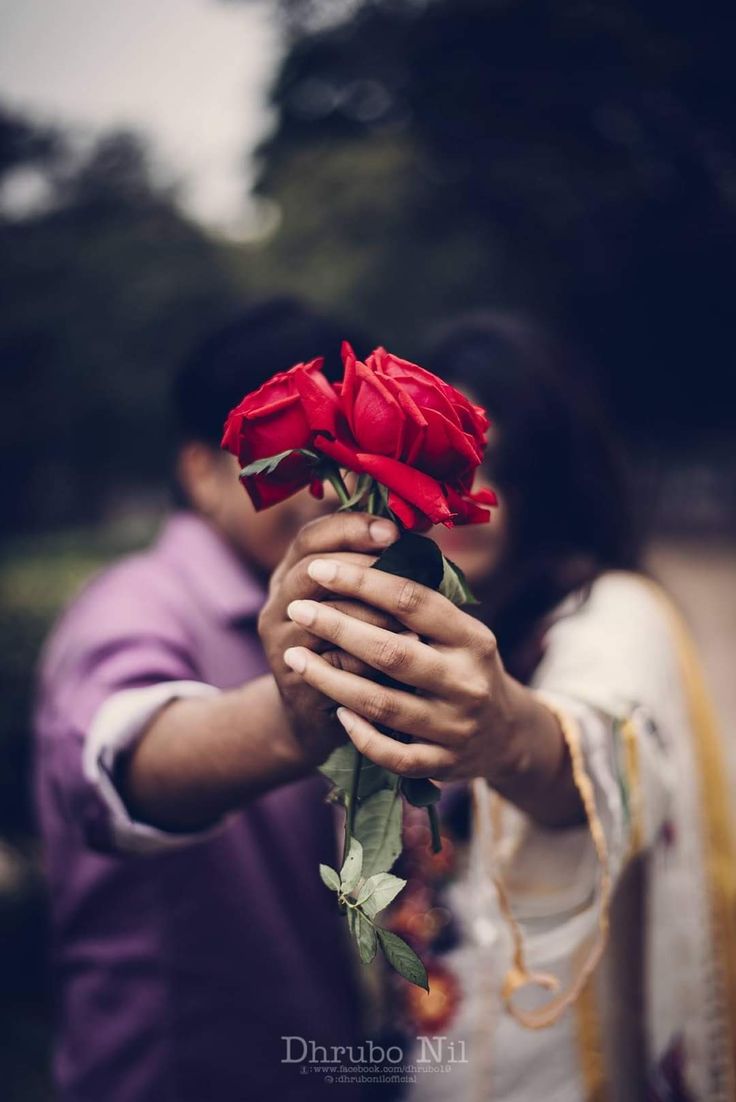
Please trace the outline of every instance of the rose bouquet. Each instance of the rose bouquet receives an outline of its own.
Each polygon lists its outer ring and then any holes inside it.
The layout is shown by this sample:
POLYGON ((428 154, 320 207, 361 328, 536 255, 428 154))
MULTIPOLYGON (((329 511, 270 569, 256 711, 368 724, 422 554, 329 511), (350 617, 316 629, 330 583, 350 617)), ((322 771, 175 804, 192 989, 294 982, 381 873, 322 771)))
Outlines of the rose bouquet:
MULTIPOLYGON (((362 363, 347 343, 342 348, 343 380, 332 385, 322 372, 322 359, 301 363, 275 376, 243 399, 227 418, 222 445, 239 459, 242 481, 257 510, 278 503, 307 486, 316 497, 322 497, 325 480, 333 486, 343 509, 358 509, 394 520, 402 535, 379 556, 373 567, 420 582, 439 591, 458 605, 474 601, 461 570, 443 555, 435 542, 422 534, 434 524, 450 525, 486 523, 497 498, 489 488, 473 492, 474 475, 483 458, 489 424, 485 411, 431 372, 378 348, 362 363), (342 473, 352 472, 349 488, 342 473)), ((335 892, 364 963, 370 962, 380 946, 390 964, 412 983, 427 988, 426 969, 408 944, 376 921, 377 915, 398 895, 406 882, 390 872, 401 851, 402 799, 427 811, 434 851, 442 847, 435 804, 441 792, 430 780, 400 777, 364 759, 351 742, 336 749, 320 769, 332 786, 331 798, 345 808, 345 836, 340 872, 323 864, 319 870, 326 887, 335 892)))

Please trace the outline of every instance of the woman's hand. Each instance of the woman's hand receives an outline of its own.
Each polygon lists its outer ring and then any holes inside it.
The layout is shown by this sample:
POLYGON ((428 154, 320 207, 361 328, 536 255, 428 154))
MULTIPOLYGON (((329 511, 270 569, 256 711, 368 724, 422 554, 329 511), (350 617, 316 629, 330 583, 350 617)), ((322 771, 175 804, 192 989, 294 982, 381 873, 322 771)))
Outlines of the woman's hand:
POLYGON ((312 557, 304 566, 312 583, 343 598, 380 611, 420 638, 396 632, 378 624, 355 618, 348 609, 309 599, 292 600, 286 614, 310 634, 367 666, 412 688, 415 692, 379 685, 365 672, 338 667, 304 644, 290 645, 283 659, 310 687, 341 705, 336 714, 356 747, 374 762, 402 776, 451 780, 484 777, 492 786, 542 822, 551 825, 579 821, 581 810, 578 795, 572 782, 566 748, 557 720, 535 696, 505 672, 492 632, 438 593, 417 583, 370 568, 370 563, 338 555, 330 558, 312 557), (415 738, 408 744, 378 730, 376 723, 415 738))

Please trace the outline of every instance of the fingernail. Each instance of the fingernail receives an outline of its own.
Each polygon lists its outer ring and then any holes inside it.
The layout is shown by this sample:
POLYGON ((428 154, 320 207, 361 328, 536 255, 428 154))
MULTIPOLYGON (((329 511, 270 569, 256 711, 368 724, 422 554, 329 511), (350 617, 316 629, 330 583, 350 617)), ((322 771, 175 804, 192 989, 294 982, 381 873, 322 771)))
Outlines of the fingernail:
POLYGON ((287 648, 283 656, 285 664, 296 672, 302 673, 306 668, 306 656, 301 648, 287 648))
POLYGON ((316 620, 316 610, 314 602, 303 600, 293 600, 287 607, 287 616, 295 622, 305 626, 311 625, 316 620))
POLYGON ((337 709, 335 714, 345 730, 349 732, 353 725, 353 713, 346 708, 341 706, 337 709))
POLYGON ((397 531, 395 526, 390 521, 383 519, 371 521, 369 528, 369 533, 373 541, 379 544, 388 544, 394 541, 397 537, 397 531))
POLYGON ((311 562, 308 567, 308 574, 314 580, 321 583, 328 583, 334 580, 337 574, 338 567, 336 563, 328 560, 320 560, 318 559, 311 562))

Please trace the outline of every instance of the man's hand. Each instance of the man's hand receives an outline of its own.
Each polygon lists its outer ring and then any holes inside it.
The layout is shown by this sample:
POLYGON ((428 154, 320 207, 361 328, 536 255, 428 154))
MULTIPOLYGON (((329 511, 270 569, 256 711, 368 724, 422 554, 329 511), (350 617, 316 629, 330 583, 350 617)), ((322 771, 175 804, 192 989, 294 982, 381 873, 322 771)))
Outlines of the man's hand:
POLYGON ((372 672, 363 661, 327 640, 316 637, 289 618, 287 608, 293 600, 308 599, 325 602, 334 611, 374 626, 401 631, 404 627, 391 615, 353 599, 336 597, 312 578, 307 570, 314 559, 338 559, 365 568, 370 567, 381 552, 398 538, 398 529, 391 521, 356 512, 339 512, 308 523, 293 541, 288 552, 271 577, 268 598, 259 618, 259 633, 272 671, 294 730, 309 760, 319 765, 345 738, 345 731, 335 717, 336 702, 294 672, 284 661, 284 651, 291 647, 302 647, 320 653, 322 661, 332 668, 370 676, 372 672))

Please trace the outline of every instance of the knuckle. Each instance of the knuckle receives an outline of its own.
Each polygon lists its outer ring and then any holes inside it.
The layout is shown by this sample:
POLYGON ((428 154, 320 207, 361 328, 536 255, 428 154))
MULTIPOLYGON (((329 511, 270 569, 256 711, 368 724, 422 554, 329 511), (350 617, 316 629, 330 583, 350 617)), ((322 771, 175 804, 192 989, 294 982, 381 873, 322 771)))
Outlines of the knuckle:
POLYGON ((320 608, 311 627, 323 631, 330 640, 335 643, 340 644, 344 638, 345 634, 345 622, 343 617, 333 611, 328 611, 320 608))
POLYGON ((295 556, 300 558, 309 552, 314 533, 315 527, 319 522, 319 518, 316 520, 312 520, 306 523, 299 531, 294 539, 292 546, 295 556))
POLYGON ((419 605, 421 598, 421 588, 413 581, 408 579, 403 581, 399 589, 397 596, 397 609, 402 612, 409 613, 416 611, 419 605))
POLYGON ((392 767, 392 771, 403 776, 408 776, 414 771, 415 763, 413 756, 410 750, 406 749, 398 749, 392 767))
POLYGON ((483 660, 489 660, 494 658, 497 652, 497 642, 495 637, 489 630, 485 629, 479 633, 476 639, 475 649, 483 660))
POLYGON ((374 664, 381 669, 392 672, 402 669, 406 665, 408 658, 408 653, 406 648, 399 640, 389 639, 377 643, 374 654, 374 664))
POLYGON ((395 702, 388 692, 382 691, 373 691, 366 699, 362 711, 369 715, 377 722, 388 724, 395 714, 396 710, 395 702))
POLYGON ((471 717, 465 717, 459 720, 455 727, 456 738, 459 743, 466 744, 470 742, 475 736, 477 732, 475 723, 471 717))
POLYGON ((345 568, 344 575, 345 581, 353 589, 355 593, 359 594, 365 590, 366 584, 366 578, 367 570, 352 566, 345 568))
POLYGON ((485 678, 479 677, 475 677, 467 680, 464 684, 463 689, 465 697, 472 706, 479 707, 487 702, 489 692, 489 688, 485 678))
POLYGON ((357 662, 354 657, 339 649, 330 649, 322 652, 322 658, 330 664, 335 669, 349 672, 358 673, 357 662))

